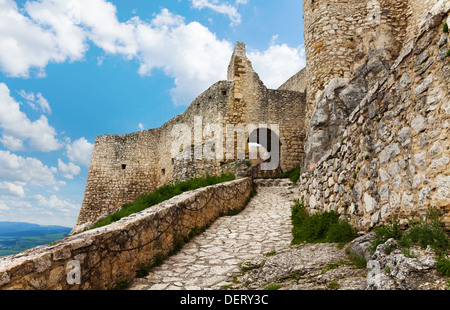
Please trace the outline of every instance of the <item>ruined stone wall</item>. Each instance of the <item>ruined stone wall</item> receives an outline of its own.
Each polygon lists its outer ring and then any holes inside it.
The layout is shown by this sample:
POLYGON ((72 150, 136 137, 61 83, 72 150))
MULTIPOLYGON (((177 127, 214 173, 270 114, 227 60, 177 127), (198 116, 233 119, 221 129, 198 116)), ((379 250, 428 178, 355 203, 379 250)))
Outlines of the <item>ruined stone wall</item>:
MULTIPOLYGON (((441 32, 444 21, 449 22, 450 2, 440 0, 440 6, 433 15, 424 20, 414 39, 404 47, 399 56, 385 74, 373 81, 372 86, 364 92, 362 100, 357 99, 355 108, 348 118, 348 123, 340 139, 336 139, 321 159, 313 163, 310 170, 302 174, 299 184, 300 192, 305 204, 311 212, 334 210, 348 218, 359 229, 363 230, 375 225, 391 223, 395 217, 400 220, 400 224, 406 224, 408 218, 419 215, 424 216, 430 207, 437 207, 445 224, 450 227, 450 143, 449 138, 450 116, 450 58, 446 54, 450 47, 449 34, 441 32)), ((340 86, 330 88, 328 96, 322 97, 324 106, 334 104, 342 98, 342 94, 351 82, 347 81, 340 86)), ((369 72, 362 70, 359 74, 363 76, 369 72)))
POLYGON ((307 98, 308 106, 307 117, 310 117, 317 103, 317 98, 324 89, 326 83, 333 78, 352 78, 356 69, 367 61, 369 50, 378 50, 386 60, 395 59, 403 44, 406 34, 406 25, 407 1, 378 0, 303 0, 303 9, 305 46, 307 62, 308 79, 307 98))
POLYGON ((244 207, 252 189, 252 181, 249 177, 239 180, 213 186, 187 193, 107 226, 82 233, 60 240, 54 245, 45 245, 14 255, 0 259, 0 290, 88 290, 109 289, 121 282, 134 280, 137 271, 144 265, 154 262, 157 255, 166 255, 173 249, 175 241, 186 238, 193 229, 202 228, 212 223, 221 215, 244 207), (76 274, 77 269, 79 273, 78 284, 76 274))
MULTIPOLYGON (((149 192, 164 184, 172 182, 174 162, 171 155, 172 147, 177 145, 176 141, 179 137, 177 133, 173 134, 172 130, 176 124, 186 124, 189 128, 193 127, 195 116, 199 115, 209 122, 218 122, 219 114, 226 109, 228 103, 230 90, 230 82, 218 82, 196 99, 186 111, 168 122, 160 128, 124 135, 109 135, 97 137, 94 145, 83 202, 74 232, 91 225, 101 216, 116 210, 125 204, 134 201, 140 196, 149 192)), ((180 148, 190 148, 192 141, 181 139, 180 148)))
POLYGON ((407 17, 408 21, 407 32, 407 36, 405 42, 406 43, 415 37, 419 30, 420 24, 425 17, 431 12, 433 7, 440 1, 438 0, 408 0, 408 10, 407 17))
POLYGON ((308 76, 306 68, 303 68, 303 69, 289 79, 278 88, 280 90, 288 90, 306 93, 307 86, 308 80, 308 76))
MULTIPOLYGON (((239 159, 236 144, 233 154, 226 154, 226 143, 227 125, 251 125, 269 127, 274 123, 279 129, 279 137, 281 141, 281 168, 288 171, 302 161, 305 132, 305 109, 306 99, 304 93, 287 90, 271 90, 266 88, 253 68, 246 54, 245 44, 238 42, 230 62, 228 80, 216 83, 194 100, 185 112, 172 119, 159 128, 121 136, 101 136, 96 139, 89 171, 85 194, 79 217, 74 232, 91 225, 100 217, 113 211, 162 185, 205 175, 217 175, 228 170, 223 169, 224 164, 234 163, 239 159), (191 150, 195 150, 184 160, 179 156, 191 150), (206 155, 216 151, 219 155, 212 159, 206 155)), ((247 156, 241 160, 248 159, 248 147, 244 150, 247 156)), ((247 141, 251 132, 246 132, 245 141, 247 141)))

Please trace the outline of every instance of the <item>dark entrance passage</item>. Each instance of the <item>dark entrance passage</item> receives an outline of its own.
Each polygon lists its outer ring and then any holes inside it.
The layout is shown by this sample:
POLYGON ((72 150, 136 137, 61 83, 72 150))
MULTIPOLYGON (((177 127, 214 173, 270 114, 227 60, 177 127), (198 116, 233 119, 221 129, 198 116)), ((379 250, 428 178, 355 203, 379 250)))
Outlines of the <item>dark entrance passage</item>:
POLYGON ((251 133, 247 141, 247 152, 252 164, 251 168, 249 171, 249 175, 256 179, 260 179, 277 178, 281 177, 282 172, 280 163, 281 153, 281 143, 279 137, 275 132, 268 128, 258 128, 251 133))

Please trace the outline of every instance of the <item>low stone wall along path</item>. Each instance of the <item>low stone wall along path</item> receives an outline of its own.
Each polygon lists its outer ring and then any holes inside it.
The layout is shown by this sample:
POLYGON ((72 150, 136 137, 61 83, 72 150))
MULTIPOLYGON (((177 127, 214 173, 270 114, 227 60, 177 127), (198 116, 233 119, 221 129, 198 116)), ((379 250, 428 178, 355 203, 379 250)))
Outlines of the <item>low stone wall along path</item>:
POLYGON ((243 261, 278 250, 288 247, 292 241, 291 224, 290 218, 292 202, 295 197, 287 180, 269 181, 258 181, 258 193, 244 210, 238 215, 220 218, 204 233, 192 239, 189 243, 185 245, 179 253, 166 259, 162 265, 153 269, 146 278, 136 278, 132 283, 129 290, 189 290, 220 289, 232 283, 234 277, 242 273, 240 265, 243 261))

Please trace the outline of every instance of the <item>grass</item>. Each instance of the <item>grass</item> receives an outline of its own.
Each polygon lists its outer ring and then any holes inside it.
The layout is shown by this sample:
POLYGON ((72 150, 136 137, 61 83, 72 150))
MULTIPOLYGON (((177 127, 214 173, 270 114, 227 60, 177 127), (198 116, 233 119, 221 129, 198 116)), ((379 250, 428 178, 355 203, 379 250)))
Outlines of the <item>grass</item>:
POLYGON ((357 230, 345 221, 339 219, 339 215, 333 211, 329 212, 317 213, 313 215, 309 215, 304 206, 303 202, 296 200, 293 205, 291 219, 293 226, 292 232, 293 234, 293 239, 292 244, 311 243, 339 243, 341 246, 351 241, 357 237, 357 230))
POLYGON ((359 255, 355 253, 353 249, 351 247, 347 247, 346 249, 346 253, 350 260, 353 265, 357 268, 362 269, 366 268, 367 264, 367 262, 364 256, 359 255))
POLYGON ((375 236, 369 248, 369 250, 373 253, 376 249, 379 244, 383 244, 384 243, 389 239, 393 238, 396 240, 400 240, 402 236, 402 231, 398 225, 396 221, 391 225, 386 225, 380 226, 375 228, 375 236))
MULTIPOLYGON (((375 228, 375 239, 371 242, 370 250, 374 252, 377 246, 387 241, 388 239, 393 238, 397 241, 398 246, 402 253, 408 256, 413 256, 412 246, 418 246, 423 249, 429 246, 434 250, 437 256, 437 262, 435 266, 437 272, 443 276, 450 277, 450 260, 449 256, 450 244, 450 238, 440 222, 438 210, 435 208, 429 208, 426 217, 413 221, 410 221, 408 230, 401 230, 395 221, 392 225, 386 226, 386 225, 375 228)), ((393 249, 387 249, 389 254, 393 249)))
POLYGON ((448 29, 448 24, 445 22, 443 25, 442 29, 444 33, 448 33, 449 27, 448 29))
POLYGON ((297 183, 300 177, 300 165, 299 165, 294 168, 288 171, 282 173, 281 177, 284 178, 288 178, 295 184, 297 183))
POLYGON ((281 285, 277 284, 271 284, 265 287, 264 288, 263 290, 279 290, 281 287, 281 285))
POLYGON ((429 208, 426 216, 418 219, 409 221, 409 228, 406 230, 402 230, 395 221, 390 225, 385 225, 375 228, 375 237, 371 244, 370 249, 373 253, 375 251, 377 246, 392 238, 396 240, 400 248, 407 250, 414 246, 418 246, 424 249, 430 246, 439 255, 446 253, 450 248, 450 239, 448 234, 443 227, 440 221, 438 212, 436 208, 429 208))
POLYGON ((441 275, 448 277, 450 277, 450 257, 442 255, 438 259, 435 267, 436 267, 437 272, 441 275))
POLYGON ((332 290, 336 290, 340 288, 340 286, 338 282, 337 281, 334 281, 330 282, 327 286, 328 288, 332 290))
POLYGON ((203 178, 198 178, 172 185, 165 185, 148 194, 141 196, 135 201, 124 205, 121 209, 105 218, 100 220, 90 228, 93 229, 108 225, 130 215, 144 210, 183 193, 188 191, 230 181, 235 180, 235 176, 232 174, 224 174, 219 177, 207 176, 203 178))

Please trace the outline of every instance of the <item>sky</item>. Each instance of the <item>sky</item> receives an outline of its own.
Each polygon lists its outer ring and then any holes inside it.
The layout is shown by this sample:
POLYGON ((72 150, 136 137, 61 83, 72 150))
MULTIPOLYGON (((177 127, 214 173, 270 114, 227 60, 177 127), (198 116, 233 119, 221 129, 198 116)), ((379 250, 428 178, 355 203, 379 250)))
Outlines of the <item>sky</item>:
POLYGON ((113 0, 40 0, 26 1, 0 0, 0 221, 12 221, 73 227, 76 222, 83 198, 93 145, 96 137, 105 134, 125 134, 158 127, 185 110, 194 99, 216 82, 226 79, 227 69, 235 43, 239 41, 246 43, 248 58, 267 87, 276 88, 305 66, 301 0, 113 0))

